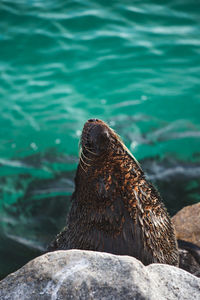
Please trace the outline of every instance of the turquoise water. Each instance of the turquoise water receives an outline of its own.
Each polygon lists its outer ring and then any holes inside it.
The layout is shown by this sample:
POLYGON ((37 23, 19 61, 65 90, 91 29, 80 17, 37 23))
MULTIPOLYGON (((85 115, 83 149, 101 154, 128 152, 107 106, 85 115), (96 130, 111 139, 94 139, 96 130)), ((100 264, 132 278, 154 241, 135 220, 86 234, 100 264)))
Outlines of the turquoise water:
MULTIPOLYGON (((200 145, 200 2, 190 0, 144 1, 108 1, 14 0, 1 0, 0 7, 0 167, 0 213, 1 227, 0 234, 5 241, 0 247, 1 253, 7 252, 6 247, 12 247, 12 241, 18 243, 19 248, 24 245, 39 249, 44 248, 44 241, 49 240, 64 221, 64 212, 54 207, 55 200, 67 207, 66 201, 73 191, 73 178, 78 159, 78 143, 84 122, 89 118, 94 117, 102 119, 107 122, 117 131, 138 160, 145 162, 150 174, 166 196, 164 200, 171 214, 184 205, 199 201, 200 145), (187 175, 179 186, 180 199, 170 198, 171 190, 166 193, 166 189, 174 184, 169 183, 169 174, 187 175), (188 194, 182 197, 183 185, 188 194), (45 220, 46 210, 51 211, 45 220), (45 236, 48 227, 50 237, 45 236), (43 230, 41 235, 41 227, 37 224, 42 224, 43 230), (150 161, 154 162, 148 169, 150 161), (57 212, 56 218, 53 210, 57 212)), ((18 258, 16 253, 9 256, 18 258)), ((8 272, 3 262, 5 269, 4 273, 8 272)), ((31 257, 32 253, 26 256, 31 257)))

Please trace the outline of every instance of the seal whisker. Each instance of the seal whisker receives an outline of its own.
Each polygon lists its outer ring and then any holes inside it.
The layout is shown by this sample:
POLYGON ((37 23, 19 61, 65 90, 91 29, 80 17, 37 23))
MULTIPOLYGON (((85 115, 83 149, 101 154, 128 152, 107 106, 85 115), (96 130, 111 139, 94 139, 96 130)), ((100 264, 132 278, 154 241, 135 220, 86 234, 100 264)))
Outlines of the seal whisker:
POLYGON ((90 153, 94 155, 98 155, 97 154, 89 149, 86 145, 88 142, 88 140, 86 138, 82 137, 80 142, 79 143, 79 150, 81 148, 86 150, 90 153))
POLYGON ((88 147, 84 146, 85 149, 90 153, 97 156, 98 154, 90 150, 89 149, 88 147))
POLYGON ((88 166, 92 166, 91 165, 86 163, 83 159, 81 155, 80 157, 81 162, 82 161, 84 165, 88 166))
MULTIPOLYGON (((83 152, 82 146, 79 150, 79 159, 81 156, 83 161, 83 157, 84 158, 88 160, 93 161, 93 159, 92 158, 88 158, 83 152)), ((84 163, 85 163, 85 162, 84 161, 84 163)))
POLYGON ((93 161, 95 159, 89 158, 84 154, 82 150, 81 149, 81 154, 84 158, 88 160, 93 161))
POLYGON ((79 161, 81 169, 86 173, 87 173, 83 166, 82 165, 81 161, 79 161))

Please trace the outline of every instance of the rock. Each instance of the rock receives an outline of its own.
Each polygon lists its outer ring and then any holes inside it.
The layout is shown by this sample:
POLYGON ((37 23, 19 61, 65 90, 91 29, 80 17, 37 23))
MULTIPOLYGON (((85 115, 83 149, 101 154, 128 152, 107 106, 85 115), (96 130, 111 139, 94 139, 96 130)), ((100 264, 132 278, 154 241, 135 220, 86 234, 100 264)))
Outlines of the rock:
POLYGON ((190 242, 199 246, 200 248, 200 203, 195 204, 190 206, 187 206, 180 210, 172 219, 172 221, 175 227, 177 239, 184 240, 190 242))
POLYGON ((110 254, 90 251, 71 250, 47 253, 31 261, 16 272, 8 276, 0 282, 0 299, 5 300, 38 300, 57 299, 61 300, 72 299, 106 299, 104 300, 124 299, 128 300, 139 299, 157 300, 160 299, 182 299, 199 299, 200 291, 200 279, 183 270, 172 266, 159 264, 153 264, 145 266, 135 258, 126 256, 118 256, 110 254))
POLYGON ((185 270, 198 277, 200 277, 200 264, 199 259, 196 259, 194 255, 187 250, 185 249, 179 249, 179 267, 185 270))
POLYGON ((195 275, 196 276, 200 277, 200 216, 200 203, 198 203, 193 205, 185 207, 178 212, 172 219, 172 221, 175 227, 176 232, 176 236, 178 240, 179 251, 180 263, 180 268, 181 268, 195 275))

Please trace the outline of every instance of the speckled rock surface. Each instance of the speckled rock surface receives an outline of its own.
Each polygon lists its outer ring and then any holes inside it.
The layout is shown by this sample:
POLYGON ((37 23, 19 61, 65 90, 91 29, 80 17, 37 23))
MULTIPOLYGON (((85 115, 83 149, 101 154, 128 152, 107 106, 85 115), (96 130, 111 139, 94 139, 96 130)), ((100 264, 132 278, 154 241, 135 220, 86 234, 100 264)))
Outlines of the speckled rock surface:
POLYGON ((173 215, 172 221, 175 227, 177 239, 184 240, 195 244, 200 247, 200 203, 195 204, 190 206, 187 206, 182 209, 174 216, 173 215))
POLYGON ((0 300, 25 300, 29 299, 33 300, 40 299, 44 300, 49 299, 55 300, 78 299, 99 299, 110 300, 119 299, 134 300, 147 299, 151 300, 166 299, 182 299, 200 299, 200 279, 183 270, 172 266, 157 264, 153 264, 146 267, 135 258, 126 256, 116 256, 111 254, 89 251, 69 250, 67 251, 59 251, 48 253, 31 261, 18 271, 8 276, 0 282, 0 300))

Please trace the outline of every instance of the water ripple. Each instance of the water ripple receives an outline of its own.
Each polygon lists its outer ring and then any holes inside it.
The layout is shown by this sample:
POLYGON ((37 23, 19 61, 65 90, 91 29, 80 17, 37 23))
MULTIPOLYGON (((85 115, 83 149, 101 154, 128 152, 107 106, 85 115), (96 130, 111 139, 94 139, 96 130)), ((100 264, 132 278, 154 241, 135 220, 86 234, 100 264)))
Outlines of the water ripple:
POLYGON ((93 116, 107 120, 124 117, 131 118, 143 115, 149 117, 148 121, 139 121, 140 124, 124 123, 120 133, 139 156, 144 157, 158 153, 162 155, 171 151, 177 155, 183 155, 187 159, 199 151, 199 79, 200 67, 199 63, 200 43, 199 32, 200 24, 198 3, 194 1, 169 0, 163 4, 153 1, 149 3, 127 1, 123 2, 116 1, 108 4, 100 1, 71 1, 51 0, 45 1, 3 0, 1 6, 0 69, 1 73, 0 84, 1 117, 0 156, 8 160, 34 152, 45 151, 55 146, 63 153, 76 155, 78 139, 76 132, 80 131, 85 120, 93 116), (176 126, 181 120, 185 120, 183 126, 176 126), (192 147, 187 143, 190 138, 192 147))

